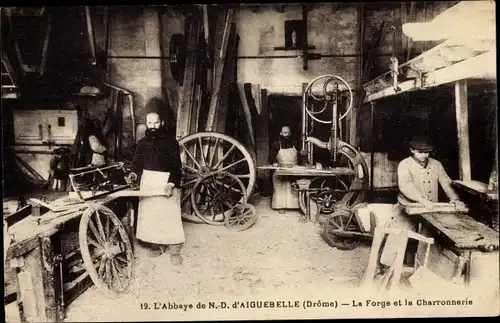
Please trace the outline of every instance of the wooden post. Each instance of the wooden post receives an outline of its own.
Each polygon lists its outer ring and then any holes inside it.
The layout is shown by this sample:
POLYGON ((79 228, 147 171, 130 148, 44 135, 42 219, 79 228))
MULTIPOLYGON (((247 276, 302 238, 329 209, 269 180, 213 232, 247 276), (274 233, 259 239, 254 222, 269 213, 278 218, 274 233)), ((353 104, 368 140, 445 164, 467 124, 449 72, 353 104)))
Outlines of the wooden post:
MULTIPOLYGON (((252 84, 252 88, 253 96, 257 110, 256 127, 256 160, 257 166, 263 166, 268 164, 269 150, 269 115, 267 97, 267 89, 261 89, 260 85, 252 84)), ((257 170, 257 174, 259 181, 259 190, 264 193, 264 188, 270 172, 267 170, 257 170)))
POLYGON ((200 37, 200 16, 198 13, 192 16, 187 45, 187 50, 186 65, 184 73, 183 84, 179 99, 180 103, 178 107, 177 120, 177 131, 176 129, 177 140, 189 134, 194 97, 195 97, 195 86, 196 70, 198 66, 198 45, 200 37))
POLYGON ((216 49, 214 60, 214 66, 213 77, 214 75, 213 89, 210 102, 209 110, 206 123, 206 131, 215 131, 216 123, 215 121, 217 112, 217 108, 219 104, 220 91, 221 91, 224 68, 226 60, 228 45, 232 25, 233 9, 228 9, 226 15, 221 19, 224 23, 224 26, 222 30, 217 30, 216 39, 219 32, 222 33, 220 43, 216 40, 216 49))
POLYGON ((62 299, 60 294, 62 286, 60 282, 56 283, 55 279, 62 279, 59 274, 55 275, 54 254, 51 240, 49 236, 40 237, 41 264, 41 274, 43 289, 43 298, 45 313, 44 313, 47 321, 55 322, 63 320, 62 299), (54 287, 59 286, 59 290, 57 293, 54 287))
POLYGON ((247 127, 249 132, 250 139, 252 146, 255 146, 255 135, 253 127, 252 116, 249 103, 247 99, 244 84, 238 82, 237 86, 239 93, 240 98, 242 105, 245 118, 247 127))
POLYGON ((455 83, 455 101, 456 109, 457 131, 458 138, 459 160, 459 172, 460 180, 464 181, 468 181, 472 180, 471 174, 470 155, 469 137, 468 118, 468 102, 467 84, 466 80, 462 80, 455 83))

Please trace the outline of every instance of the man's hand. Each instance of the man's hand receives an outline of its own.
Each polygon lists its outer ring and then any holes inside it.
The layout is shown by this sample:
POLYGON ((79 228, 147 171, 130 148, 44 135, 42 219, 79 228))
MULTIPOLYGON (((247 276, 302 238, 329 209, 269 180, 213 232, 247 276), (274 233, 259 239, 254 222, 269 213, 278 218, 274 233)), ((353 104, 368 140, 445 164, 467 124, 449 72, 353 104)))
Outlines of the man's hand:
POLYGON ((272 166, 277 167, 278 167, 278 162, 277 164, 276 162, 272 164, 272 166))
POLYGON ((423 200, 419 202, 426 208, 426 209, 431 210, 434 208, 434 203, 431 201, 427 200, 423 200))
POLYGON ((453 200, 449 202, 453 204, 454 204, 456 209, 465 209, 466 207, 465 203, 460 200, 453 200))
POLYGON ((172 196, 173 195, 173 191, 174 185, 170 183, 165 187, 165 194, 167 198, 172 196))

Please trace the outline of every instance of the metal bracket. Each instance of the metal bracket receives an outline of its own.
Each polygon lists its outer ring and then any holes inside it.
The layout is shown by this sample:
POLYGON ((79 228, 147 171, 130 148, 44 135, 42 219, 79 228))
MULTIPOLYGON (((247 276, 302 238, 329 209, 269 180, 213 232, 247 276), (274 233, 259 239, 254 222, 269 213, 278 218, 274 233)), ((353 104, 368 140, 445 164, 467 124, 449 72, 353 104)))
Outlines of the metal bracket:
POLYGON ((398 85, 399 67, 398 60, 395 56, 391 57, 391 72, 393 79, 393 83, 394 91, 397 92, 401 91, 401 89, 398 85))

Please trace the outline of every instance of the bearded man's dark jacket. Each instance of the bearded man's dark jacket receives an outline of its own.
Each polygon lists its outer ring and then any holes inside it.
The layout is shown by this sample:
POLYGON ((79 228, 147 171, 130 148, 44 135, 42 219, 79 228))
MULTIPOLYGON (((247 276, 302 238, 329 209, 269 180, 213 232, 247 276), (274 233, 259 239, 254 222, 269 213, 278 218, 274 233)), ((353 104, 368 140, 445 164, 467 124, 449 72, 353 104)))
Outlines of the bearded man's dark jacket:
POLYGON ((174 184, 176 188, 180 188, 181 176, 181 170, 182 166, 180 156, 180 148, 174 134, 163 127, 162 127, 153 134, 147 131, 147 135, 139 140, 137 144, 132 165, 132 172, 136 173, 140 179, 144 169, 145 170, 158 171, 170 173, 169 182, 174 184))

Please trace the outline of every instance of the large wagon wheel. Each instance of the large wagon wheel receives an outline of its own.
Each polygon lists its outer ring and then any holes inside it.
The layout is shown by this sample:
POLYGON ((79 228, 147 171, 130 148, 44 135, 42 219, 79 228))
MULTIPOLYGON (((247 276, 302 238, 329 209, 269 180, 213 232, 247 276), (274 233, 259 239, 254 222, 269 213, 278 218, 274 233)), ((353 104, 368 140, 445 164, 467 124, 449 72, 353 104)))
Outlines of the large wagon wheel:
POLYGON ((242 182, 237 176, 224 172, 220 172, 204 175, 194 186, 191 195, 191 202, 196 216, 204 223, 214 225, 223 225, 226 218, 233 212, 233 208, 238 204, 247 202, 247 197, 245 187, 242 182))
POLYGON ((129 237, 121 222, 111 209, 102 205, 95 204, 87 208, 81 217, 79 229, 79 240, 82 257, 88 274, 96 286, 103 292, 110 297, 114 298, 119 297, 126 293, 130 289, 133 273, 133 257, 132 246, 130 242, 129 237))
POLYGON ((182 191, 181 195, 182 215, 184 219, 198 223, 205 223, 192 214, 194 210, 191 204, 190 196, 195 184, 204 176, 213 172, 227 172, 237 177, 243 184, 245 188, 247 197, 251 196, 256 180, 256 166, 251 154, 240 142, 224 134, 215 132, 198 132, 179 139, 183 172, 183 179, 181 185, 182 191))

